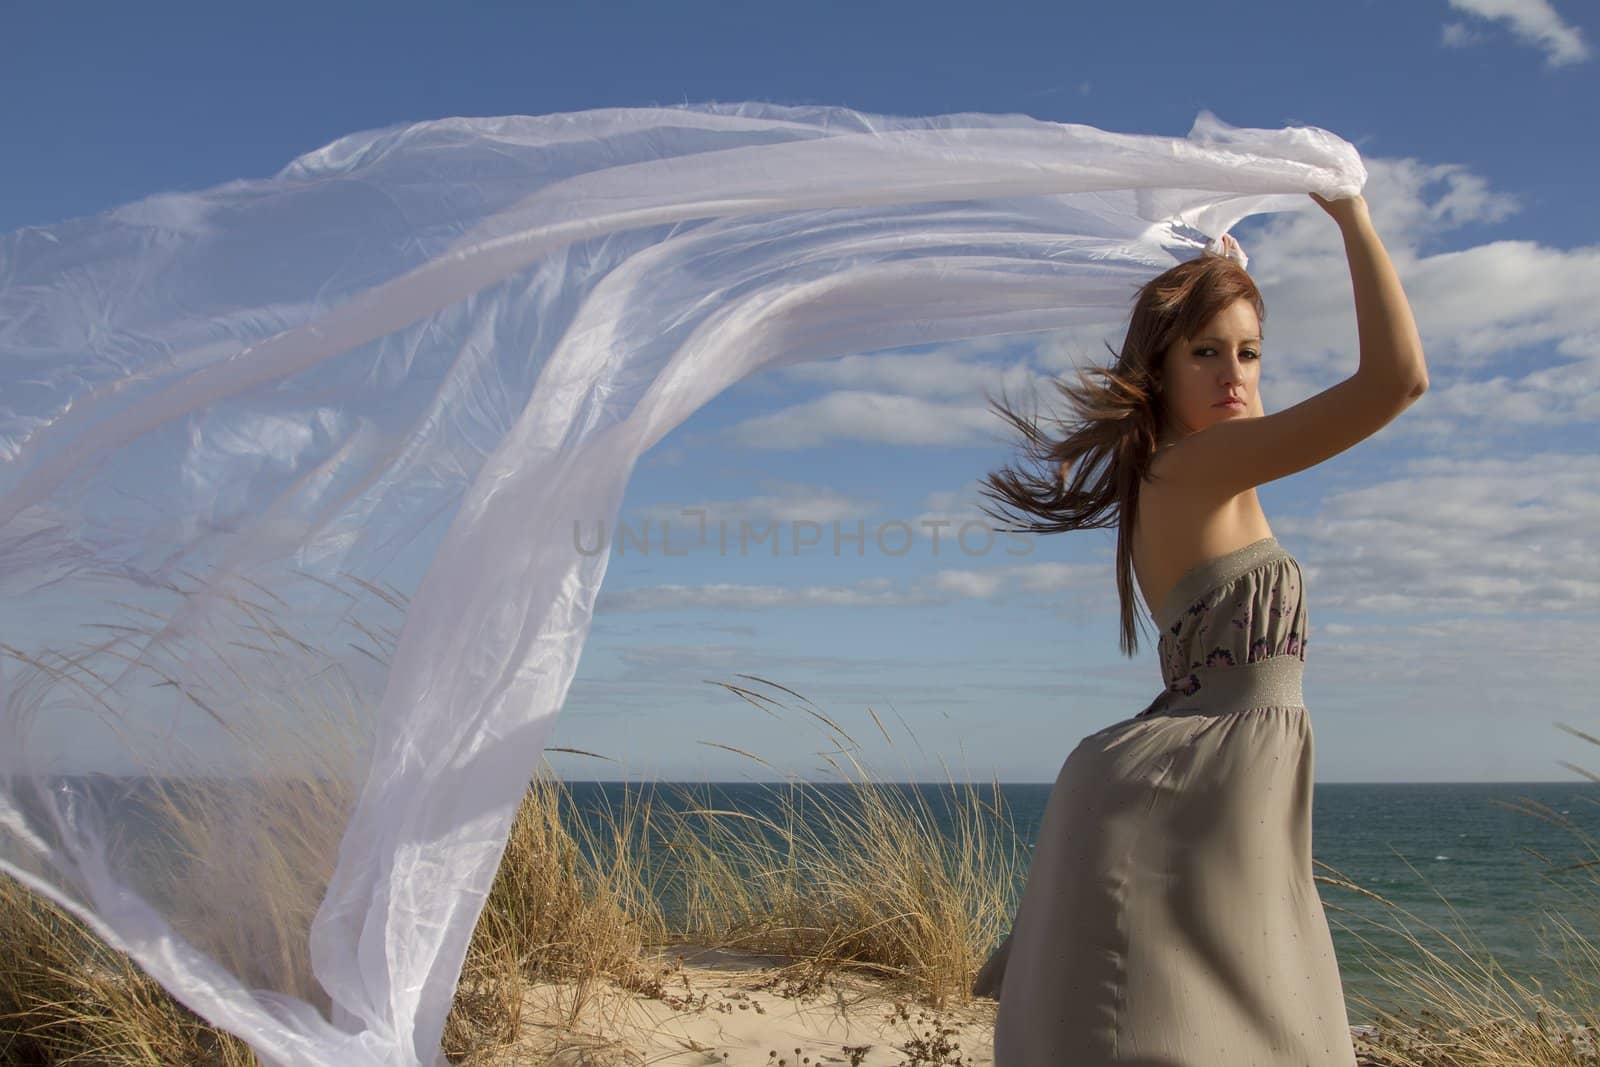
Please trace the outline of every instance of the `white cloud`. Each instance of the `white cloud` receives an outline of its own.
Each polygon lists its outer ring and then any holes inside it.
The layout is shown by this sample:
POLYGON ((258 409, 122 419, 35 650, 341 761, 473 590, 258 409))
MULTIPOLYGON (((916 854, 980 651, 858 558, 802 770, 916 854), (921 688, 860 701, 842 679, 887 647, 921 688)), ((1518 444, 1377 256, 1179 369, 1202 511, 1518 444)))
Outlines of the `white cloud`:
POLYGON ((1097 594, 1106 583, 1106 565, 1050 562, 960 568, 946 568, 899 584, 887 578, 872 578, 848 584, 796 586, 720 583, 696 585, 666 584, 614 591, 602 588, 596 607, 596 614, 712 608, 722 610, 760 611, 805 608, 894 608, 912 606, 931 606, 966 600, 1003 600, 1015 594, 1079 590, 1097 594))
POLYGON ((989 599, 998 594, 1005 586, 1005 578, 1001 573, 992 571, 958 570, 947 570, 936 573, 933 578, 934 588, 964 599, 989 599))
MULTIPOLYGON (((1544 51, 1548 65, 1556 66, 1588 60, 1591 52, 1580 30, 1565 21, 1547 0, 1449 0, 1452 9, 1465 12, 1484 19, 1506 22, 1515 37, 1544 51)), ((1450 44, 1450 30, 1446 26, 1446 44, 1450 44)))
POLYGON ((975 445, 997 436, 998 420, 979 403, 934 401, 915 396, 852 389, 837 391, 775 412, 745 420, 728 430, 731 439, 741 446, 780 449, 814 447, 839 441, 871 442, 898 445, 975 445))
POLYGON ((1561 251, 1526 241, 1499 241, 1458 252, 1445 253, 1416 262, 1412 268, 1419 314, 1427 314, 1431 332, 1474 366, 1487 364, 1497 355, 1538 344, 1561 341, 1600 329, 1600 307, 1592 298, 1600 288, 1600 245, 1561 251))
POLYGON ((702 500, 630 508, 619 520, 630 525, 648 521, 658 528, 661 522, 667 522, 674 533, 697 540, 702 531, 702 510, 705 532, 711 537, 719 522, 737 525, 740 521, 795 523, 809 521, 827 525, 836 521, 846 524, 874 512, 880 506, 876 500, 851 496, 829 487, 787 482, 775 479, 760 479, 757 484, 770 491, 765 494, 727 500, 702 500))
POLYGON ((853 355, 789 366, 778 372, 793 382, 822 384, 842 389, 869 390, 891 390, 898 394, 928 398, 969 398, 1004 383, 1010 389, 1035 377, 1025 361, 1015 359, 1005 366, 980 361, 981 357, 1016 344, 1001 336, 938 346, 928 351, 902 350, 873 355, 853 355))
POLYGON ((815 585, 791 588, 773 585, 722 583, 696 585, 666 584, 622 590, 602 589, 597 599, 595 614, 702 609, 735 610, 790 610, 802 607, 899 607, 929 602, 928 596, 885 586, 877 579, 851 585, 815 585))
POLYGON ((1463 47, 1483 41, 1483 36, 1473 31, 1463 23, 1451 22, 1442 27, 1441 42, 1445 47, 1463 47))
POLYGON ((1326 497, 1316 515, 1274 519, 1275 530, 1312 545, 1304 562, 1311 602, 1321 608, 1372 614, 1482 616, 1593 614, 1600 606, 1600 555, 1595 552, 1595 531, 1600 530, 1600 454, 1543 452, 1524 456, 1471 458, 1431 457, 1409 462, 1400 476, 1326 497))

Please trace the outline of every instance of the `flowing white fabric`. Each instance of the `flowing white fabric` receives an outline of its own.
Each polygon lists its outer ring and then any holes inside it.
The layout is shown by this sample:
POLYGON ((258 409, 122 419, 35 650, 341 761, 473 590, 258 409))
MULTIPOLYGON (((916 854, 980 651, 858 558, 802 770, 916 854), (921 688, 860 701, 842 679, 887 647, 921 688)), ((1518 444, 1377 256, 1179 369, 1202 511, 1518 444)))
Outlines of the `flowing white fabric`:
POLYGON ((1203 112, 1186 138, 1118 134, 1015 115, 883 116, 839 108, 744 103, 423 122, 350 135, 295 160, 273 177, 150 197, 103 214, 0 236, 0 866, 81 916, 203 1017, 244 1037, 269 1064, 435 1064, 455 984, 513 817, 574 673, 608 555, 578 550, 573 523, 611 528, 637 458, 726 387, 761 369, 893 347, 1106 322, 1127 315, 1136 286, 1252 213, 1313 208, 1308 190, 1333 199, 1359 193, 1367 174, 1354 147, 1320 128, 1237 129, 1203 112), (93 675, 68 671, 49 651, 95 657, 93 675))

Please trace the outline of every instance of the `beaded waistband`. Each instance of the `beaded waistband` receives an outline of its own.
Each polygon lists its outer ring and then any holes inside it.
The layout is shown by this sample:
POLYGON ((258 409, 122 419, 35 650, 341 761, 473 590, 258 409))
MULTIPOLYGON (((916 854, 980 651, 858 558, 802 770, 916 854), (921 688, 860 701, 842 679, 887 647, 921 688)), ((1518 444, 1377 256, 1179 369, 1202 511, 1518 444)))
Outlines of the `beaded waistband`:
POLYGON ((1304 662, 1295 655, 1279 655, 1240 665, 1199 668, 1183 679, 1177 687, 1169 687, 1134 718, 1163 714, 1213 713, 1267 706, 1304 707, 1302 684, 1304 662))

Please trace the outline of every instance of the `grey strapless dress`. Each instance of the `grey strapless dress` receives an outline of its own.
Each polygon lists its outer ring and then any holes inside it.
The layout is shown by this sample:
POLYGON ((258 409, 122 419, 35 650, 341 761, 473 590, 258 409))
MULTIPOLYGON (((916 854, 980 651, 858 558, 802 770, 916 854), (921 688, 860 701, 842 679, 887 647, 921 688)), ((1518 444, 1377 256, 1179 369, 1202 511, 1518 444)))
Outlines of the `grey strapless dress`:
POLYGON ((1068 756, 1051 791, 1011 932, 980 970, 972 992, 999 998, 994 1048, 996 1067, 1095 1067, 1116 1064, 1150 1067, 1354 1067, 1356 1060, 1338 964, 1312 868, 1313 735, 1301 688, 1307 638, 1306 594, 1298 562, 1270 536, 1198 565, 1177 582, 1157 618, 1165 689, 1145 711, 1086 736, 1068 756))

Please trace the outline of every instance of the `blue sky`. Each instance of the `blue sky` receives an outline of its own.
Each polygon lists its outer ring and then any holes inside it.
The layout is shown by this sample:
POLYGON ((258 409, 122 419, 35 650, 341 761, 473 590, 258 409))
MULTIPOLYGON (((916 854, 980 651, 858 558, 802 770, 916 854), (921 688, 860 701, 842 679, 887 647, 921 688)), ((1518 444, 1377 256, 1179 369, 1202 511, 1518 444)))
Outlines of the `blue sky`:
MULTIPOLYGON (((810 4, 271 5, 8 5, 0 14, 9 60, 0 71, 0 122, 6 145, 0 232, 96 213, 151 194, 273 174, 292 158, 356 130, 453 115, 533 114, 614 106, 740 100, 835 104, 882 113, 1013 112, 1122 131, 1183 136, 1202 108, 1237 126, 1319 125, 1357 144, 1372 173, 1366 196, 1416 309, 1433 386, 1396 424, 1325 465, 1259 490, 1273 532, 1307 569, 1311 627, 1306 684, 1320 781, 1541 780, 1573 777, 1558 761, 1600 766, 1600 753, 1557 729, 1558 721, 1600 733, 1591 667, 1600 638, 1600 212, 1593 204, 1600 102, 1595 9, 1565 0, 1445 0, 1320 10, 1308 5, 810 4)), ((576 681, 548 744, 603 753, 615 764, 551 753, 551 764, 568 777, 742 778, 766 774, 756 763, 702 742, 734 745, 797 774, 819 773, 830 741, 797 712, 776 721, 707 682, 749 673, 774 680, 816 701, 864 746, 857 758, 882 776, 1050 781, 1080 736, 1139 711, 1161 687, 1149 630, 1135 659, 1119 655, 1109 530, 1037 539, 1026 556, 966 555, 919 537, 904 555, 709 553, 615 555, 576 681), (882 715, 896 743, 888 747, 866 711, 882 715)), ((712 519, 881 525, 974 517, 975 481, 1012 455, 982 391, 1047 386, 1093 339, 1030 335, 799 367, 745 381, 704 408, 645 457, 630 487, 622 521, 687 523, 680 510, 704 506, 712 519)), ((1336 229, 1315 213, 1252 218, 1237 230, 1266 298, 1274 359, 1261 386, 1269 410, 1289 406, 1356 367, 1354 311, 1336 229)))

